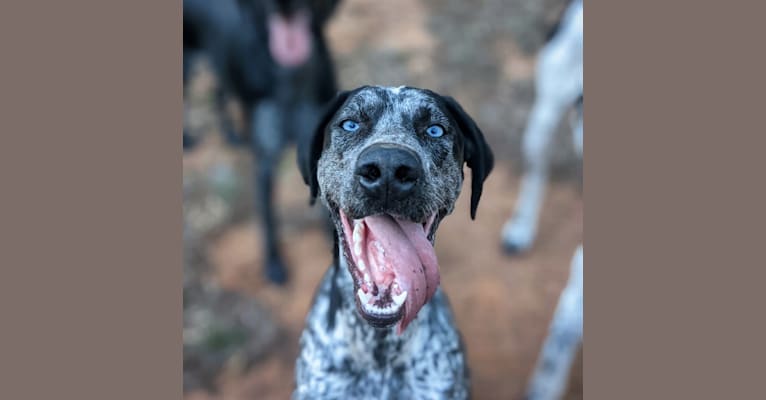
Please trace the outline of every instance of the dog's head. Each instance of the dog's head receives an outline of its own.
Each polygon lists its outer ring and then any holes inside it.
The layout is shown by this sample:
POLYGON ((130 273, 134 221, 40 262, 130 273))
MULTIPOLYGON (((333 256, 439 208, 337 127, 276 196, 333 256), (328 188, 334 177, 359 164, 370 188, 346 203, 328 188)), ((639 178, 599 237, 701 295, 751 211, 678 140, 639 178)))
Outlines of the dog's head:
MULTIPOLYGON (((338 1, 334 0, 261 0, 259 5, 264 6, 267 14, 268 42, 270 53, 275 62, 284 67, 297 67, 306 63, 310 57, 314 44, 312 40, 312 30, 318 30, 328 19, 338 1)), ((245 3, 252 3, 252 0, 239 0, 240 4, 245 3)))
POLYGON ((464 162, 472 170, 471 217, 475 217, 483 183, 493 166, 493 157, 479 128, 454 99, 426 90, 407 87, 391 88, 365 86, 352 91, 342 92, 329 104, 311 140, 299 144, 299 165, 305 182, 310 186, 312 203, 318 195, 330 210, 354 285, 358 311, 372 326, 387 327, 399 321, 399 333, 413 320, 419 310, 433 295, 439 283, 438 265, 433 247, 435 232, 442 218, 451 213, 462 186, 464 162))

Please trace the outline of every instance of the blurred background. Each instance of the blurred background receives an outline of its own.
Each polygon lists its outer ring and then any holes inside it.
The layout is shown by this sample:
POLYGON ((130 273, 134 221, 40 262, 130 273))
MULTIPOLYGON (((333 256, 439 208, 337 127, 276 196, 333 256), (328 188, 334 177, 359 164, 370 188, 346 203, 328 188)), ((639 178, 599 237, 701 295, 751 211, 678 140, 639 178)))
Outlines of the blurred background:
MULTIPOLYGON (((496 167, 487 180, 475 222, 469 219, 468 190, 464 190, 453 214, 444 220, 437 235, 436 250, 441 268, 442 285, 451 302, 467 348, 474 399, 516 399, 522 395, 544 339, 559 296, 567 280, 572 252, 582 241, 582 167, 572 148, 570 132, 562 120, 552 154, 554 175, 543 206, 537 240, 531 251, 521 256, 505 256, 500 243, 500 231, 514 208, 521 171, 520 141, 534 96, 534 66, 537 52, 564 9, 565 0, 342 0, 325 30, 342 90, 366 84, 424 87, 456 98, 482 129, 496 156, 496 167)), ((199 146, 184 154, 184 383, 186 400, 221 399, 288 399, 294 386, 293 369, 304 320, 318 282, 331 263, 331 244, 323 230, 321 206, 308 207, 309 193, 296 167, 294 147, 287 151, 278 168, 276 200, 281 246, 290 270, 290 282, 284 288, 269 283, 262 274, 260 231, 253 209, 252 153, 223 144, 212 93, 217 80, 203 61, 194 66, 194 77, 187 89, 185 126, 201 139, 199 146)), ((573 372, 566 399, 582 399, 582 357, 580 353, 573 372)))

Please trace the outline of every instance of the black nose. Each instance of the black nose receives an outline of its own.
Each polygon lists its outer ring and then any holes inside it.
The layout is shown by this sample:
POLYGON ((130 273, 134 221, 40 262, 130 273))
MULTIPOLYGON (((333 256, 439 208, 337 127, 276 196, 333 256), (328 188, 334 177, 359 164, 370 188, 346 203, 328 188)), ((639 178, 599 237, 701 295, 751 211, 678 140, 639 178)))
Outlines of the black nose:
POLYGON ((420 160, 417 154, 413 151, 394 144, 377 144, 369 147, 361 153, 357 161, 355 172, 360 185, 369 195, 381 196, 386 199, 395 200, 408 196, 412 193, 423 173, 420 160))

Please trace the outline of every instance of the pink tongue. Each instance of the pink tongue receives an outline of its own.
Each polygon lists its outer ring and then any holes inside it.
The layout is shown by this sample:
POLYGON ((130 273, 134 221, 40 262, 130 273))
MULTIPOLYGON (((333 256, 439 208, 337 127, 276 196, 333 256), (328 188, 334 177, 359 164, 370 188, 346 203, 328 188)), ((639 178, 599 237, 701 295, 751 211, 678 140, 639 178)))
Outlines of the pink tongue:
MULTIPOLYGON (((404 307, 404 314, 398 326, 398 333, 402 332, 415 317, 422 306, 431 299, 440 281, 436 256, 433 247, 427 238, 423 226, 417 223, 395 219, 388 215, 368 216, 364 220, 368 230, 367 245, 366 251, 369 262, 392 268, 396 276, 396 280, 401 290, 409 292, 404 307), (380 249, 373 243, 379 243, 380 249)), ((373 276, 376 269, 373 265, 373 276)))
POLYGON ((309 29, 309 19, 306 13, 298 13, 289 20, 279 14, 273 14, 269 16, 268 27, 269 25, 269 47, 272 55, 276 62, 285 67, 292 67, 300 65, 306 62, 311 52, 311 43, 309 29))

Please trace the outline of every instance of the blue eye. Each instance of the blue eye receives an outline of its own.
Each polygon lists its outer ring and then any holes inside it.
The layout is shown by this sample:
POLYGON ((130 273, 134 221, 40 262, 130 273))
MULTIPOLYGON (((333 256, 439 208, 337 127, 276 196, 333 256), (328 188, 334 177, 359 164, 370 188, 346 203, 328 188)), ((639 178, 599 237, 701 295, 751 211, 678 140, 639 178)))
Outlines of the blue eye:
POLYGON ((341 126, 344 130, 349 132, 353 132, 359 129, 359 124, 356 122, 352 120, 346 120, 342 122, 341 126))
POLYGON ((426 131, 429 136, 436 138, 441 137, 444 133, 444 132, 443 128, 439 125, 432 125, 428 127, 426 131))

